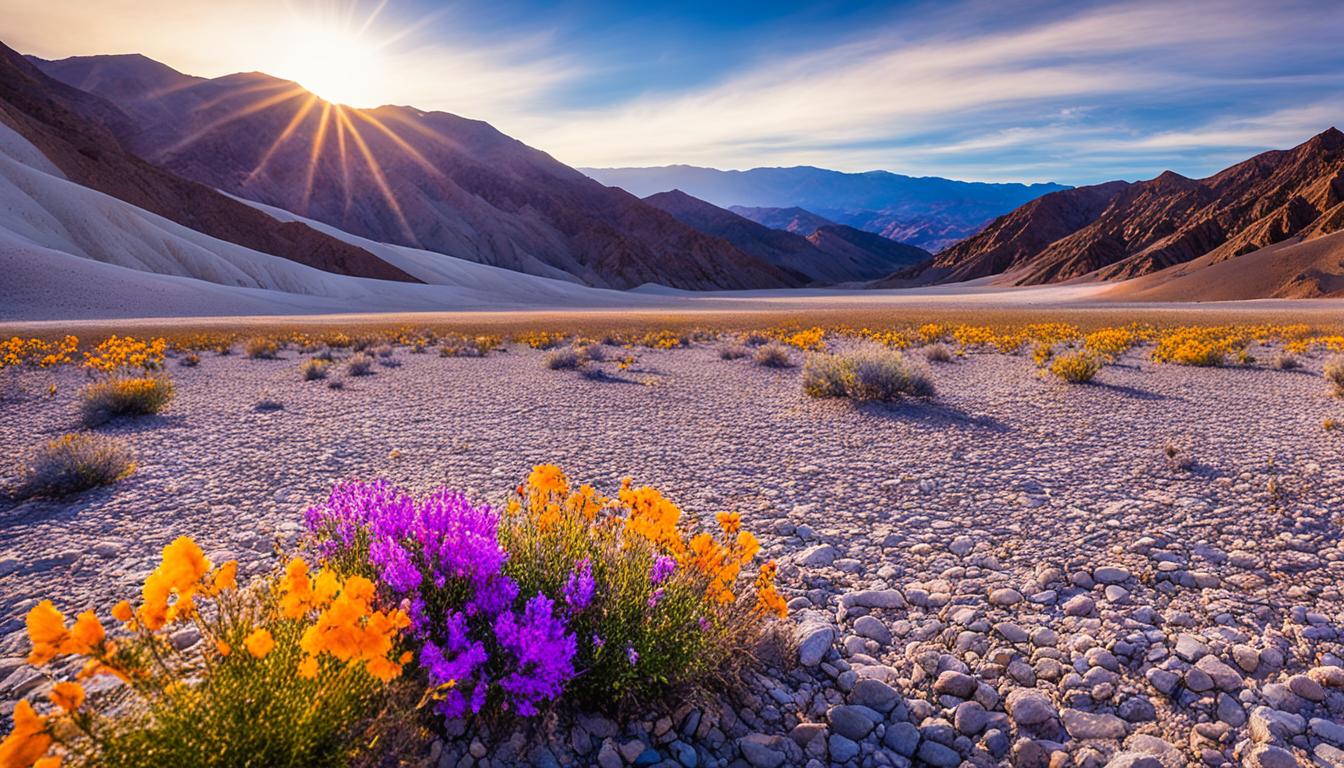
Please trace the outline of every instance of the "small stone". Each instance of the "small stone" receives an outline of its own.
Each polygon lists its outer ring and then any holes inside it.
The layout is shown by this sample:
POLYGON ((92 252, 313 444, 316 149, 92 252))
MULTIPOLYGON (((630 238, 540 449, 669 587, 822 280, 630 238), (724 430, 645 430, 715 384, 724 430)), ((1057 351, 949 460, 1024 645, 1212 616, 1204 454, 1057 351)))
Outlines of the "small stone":
POLYGON ((990 603, 997 606, 1011 606, 1023 601, 1023 596, 1018 590, 1010 588, 1000 588, 992 591, 989 596, 990 603))
POLYGON ((1066 615, 1073 616, 1086 616, 1091 614, 1095 607, 1095 602, 1089 597, 1082 594, 1078 594, 1066 601, 1063 605, 1063 609, 1066 615))
POLYGON ((830 759, 835 763, 845 763, 857 756, 860 750, 858 743, 840 734, 832 734, 828 741, 830 759))
POLYGON ((842 604, 852 607, 854 606, 873 609, 889 609, 906 607, 906 601, 899 590, 888 589, 884 590, 870 590, 848 593, 842 597, 842 604))
POLYGON ((1306 727, 1306 721, 1299 715, 1260 706, 1253 709, 1250 716, 1248 730, 1252 740, 1258 742, 1269 742, 1279 740, 1288 740, 1303 733, 1306 727))
POLYGON ((818 544, 799 553, 796 559, 799 565, 812 568, 830 566, 839 556, 839 551, 833 546, 829 544, 818 544))
POLYGON ((1290 752, 1277 746, 1262 744, 1254 747, 1248 752, 1246 764, 1249 768, 1298 768, 1299 764, 1295 756, 1290 752))
POLYGON ((779 744, 780 737, 757 733, 753 733, 739 739, 737 743, 744 759, 754 768, 777 768, 785 763, 787 756, 779 744))
POLYGON ((817 623, 800 625, 796 631, 799 664, 804 667, 816 667, 831 648, 834 640, 834 629, 828 625, 817 623))
POLYGON ((854 630, 859 636, 873 640, 883 646, 889 645, 893 640, 891 631, 882 621, 871 615, 864 615, 854 621, 854 630))
POLYGON ((1093 577, 1095 581, 1103 585, 1110 584, 1117 584, 1125 581, 1129 579, 1131 575, 1129 570, 1121 566, 1105 566, 1093 570, 1093 577))
POLYGON ((946 670, 939 675, 934 684, 933 688, 936 693, 947 694, 963 699, 968 699, 974 694, 976 687, 976 681, 969 675, 953 670, 946 670))
POLYGON ((1194 662, 1201 658, 1209 653, 1208 646, 1196 636, 1187 633, 1183 633, 1178 636, 1175 648, 1176 655, 1183 660, 1189 662, 1194 662))
POLYGON ((850 703, 867 707, 884 714, 889 713, 902 701, 902 697, 896 690, 886 683, 877 679, 865 678, 857 681, 850 693, 849 699, 850 703))
POLYGON ((1060 715, 1065 729, 1074 739, 1122 739, 1127 732, 1127 725, 1124 720, 1112 714, 1100 713, 1090 713, 1075 709, 1064 709, 1060 715))
POLYGON ((985 728, 989 717, 987 712, 981 704, 975 701, 964 701, 955 708, 953 720, 956 730, 967 735, 976 735, 985 728))
POLYGON ((961 758, 957 752, 949 747, 927 739, 920 744, 915 757, 926 764, 943 768, 954 768, 962 763, 961 758))
POLYGON ((1009 622, 1001 622, 993 626, 994 630, 1007 641, 1011 643, 1024 643, 1028 641, 1029 637, 1027 632, 1017 624, 1009 622))
POLYGON ((1006 708, 1015 723, 1021 726, 1032 726, 1044 723, 1057 716, 1054 705, 1044 693, 1036 689, 1019 688, 1012 691, 1006 699, 1006 708))
POLYGON ((828 712, 828 717, 832 730, 848 738, 859 741, 866 737, 873 729, 878 721, 869 714, 873 712, 866 707, 855 705, 838 705, 830 708, 828 712))
POLYGON ((1325 700, 1325 692, 1320 684, 1308 676, 1304 675, 1295 675, 1287 680, 1287 688, 1296 695, 1313 702, 1320 702, 1325 700))
POLYGON ((919 730, 912 723, 901 721, 888 727, 883 738, 883 745, 901 755, 908 757, 914 754, 921 737, 919 730))

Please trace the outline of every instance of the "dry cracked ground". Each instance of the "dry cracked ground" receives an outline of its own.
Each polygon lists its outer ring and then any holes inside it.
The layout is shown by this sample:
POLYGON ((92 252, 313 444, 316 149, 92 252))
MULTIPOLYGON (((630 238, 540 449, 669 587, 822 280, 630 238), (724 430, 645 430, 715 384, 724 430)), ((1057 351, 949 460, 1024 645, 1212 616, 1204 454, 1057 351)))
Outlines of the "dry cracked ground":
MULTIPOLYGON (((121 483, 67 500, 0 504, 0 701, 34 693, 45 683, 23 664, 22 615, 40 597, 57 596, 65 608, 105 607, 134 591, 164 544, 182 533, 197 537, 214 558, 237 557, 255 572, 271 567, 274 542, 297 534, 301 512, 341 478, 383 476, 419 493, 443 483, 497 500, 537 462, 558 462, 576 478, 613 489, 623 475, 662 488, 694 515, 737 509, 781 566, 797 646, 759 673, 743 691, 617 723, 593 714, 533 732, 451 738, 435 743, 429 757, 439 765, 862 765, 1177 766, 1181 765, 1344 766, 1344 464, 1344 433, 1323 429, 1323 418, 1344 418, 1344 403, 1328 396, 1316 358, 1299 369, 1159 367, 1134 350, 1087 386, 1042 379, 1027 358, 984 353, 933 366, 937 399, 876 406, 810 399, 801 392, 798 371, 718 359, 714 345, 689 349, 641 352, 629 371, 604 362, 601 376, 545 369, 543 353, 519 347, 478 360, 396 352, 394 362, 336 388, 300 380, 295 350, 274 361, 205 355, 197 368, 170 366, 179 394, 164 415, 103 428, 126 438, 140 457, 140 471, 121 483)), ((0 456, 17 457, 41 440, 77 427, 78 370, 30 376, 27 400, 1 403, 0 456)))

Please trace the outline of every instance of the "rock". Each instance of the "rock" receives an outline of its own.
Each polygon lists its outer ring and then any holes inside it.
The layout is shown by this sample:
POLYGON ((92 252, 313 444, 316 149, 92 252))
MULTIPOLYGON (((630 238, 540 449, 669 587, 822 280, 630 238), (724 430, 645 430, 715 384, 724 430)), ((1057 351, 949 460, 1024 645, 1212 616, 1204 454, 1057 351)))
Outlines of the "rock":
POLYGON ((1006 699, 1006 708, 1013 721, 1020 726, 1032 726, 1044 723, 1057 716, 1054 706, 1048 696, 1036 689, 1019 688, 1012 691, 1006 699))
POLYGON ((1091 598, 1083 594, 1078 594, 1066 601, 1062 607, 1066 615, 1071 616, 1088 616, 1094 611, 1095 603, 1091 598))
POLYGON ((1295 675, 1287 680, 1287 688, 1294 694, 1309 701, 1316 702, 1324 701, 1325 693, 1320 683, 1306 675, 1295 675))
POLYGON ((1306 721, 1299 715, 1281 711, 1262 706, 1258 706, 1252 710, 1249 720, 1249 734, 1252 740, 1257 742, 1286 741, 1303 733, 1306 727, 1306 721))
POLYGON ((874 711, 866 707, 855 705, 838 705, 830 708, 827 716, 833 731, 856 741, 860 741, 868 735, 882 718, 874 711))
POLYGON ((1008 642, 1018 644, 1027 642, 1029 638, 1028 633, 1021 627, 1015 623, 1007 622, 1001 622, 993 626, 994 630, 1008 642))
POLYGON ((934 684, 933 688, 936 693, 953 695, 958 698, 967 699, 973 695, 976 689, 976 680, 969 675, 953 670, 946 670, 939 674, 934 684))
POLYGON ((1210 677, 1213 685, 1224 691, 1233 692, 1240 690, 1243 685, 1242 677, 1232 667, 1210 654, 1202 657, 1196 662, 1195 667, 1201 670, 1210 677))
POLYGON ((1210 652, 1208 646, 1196 636, 1186 633, 1181 633, 1178 637, 1174 651, 1177 656, 1186 662, 1195 662, 1210 652))
POLYGON ((813 568, 830 566, 841 554, 835 547, 829 544, 818 544, 804 550, 797 555, 797 562, 800 566, 813 568))
POLYGON ((889 609, 906 607, 906 602, 901 592, 894 589, 886 589, 884 590, 870 590, 848 593, 842 597, 842 604, 848 607, 860 607, 872 609, 889 609))
POLYGON ((1175 691, 1176 687, 1180 681, 1180 677, 1176 674, 1167 670, 1154 667, 1149 669, 1145 676, 1149 683, 1156 689, 1163 694, 1169 696, 1175 691))
POLYGON ((1000 588, 992 591, 989 595, 989 600, 991 604, 1004 607, 1014 605, 1023 601, 1023 595, 1015 589, 1009 588, 1000 588))
POLYGON ((971 735, 977 734, 983 730, 988 722, 989 716, 985 708, 977 701, 964 701, 955 708, 953 720, 956 730, 962 734, 971 735))
POLYGON ((1329 744, 1322 743, 1316 745, 1312 753, 1316 763, 1324 768, 1344 768, 1344 751, 1329 744))
POLYGON ((632 739, 618 746, 618 751, 627 763, 635 763, 638 758, 645 752, 646 746, 643 741, 636 739, 632 739))
POLYGON ((1128 752, 1149 755, 1156 758, 1166 768, 1182 768, 1186 763, 1185 757, 1182 751, 1170 743, 1158 737, 1146 734, 1136 734, 1125 740, 1125 748, 1128 752))
POLYGON ((826 733, 826 726, 821 723, 802 722, 795 726, 792 730, 789 735, 796 745, 802 748, 806 748, 815 738, 826 733))
POLYGON ((845 763, 857 756, 860 750, 858 743, 840 734, 832 734, 829 738, 828 743, 829 753, 832 763, 845 763))
POLYGON ((943 768, 954 768, 962 763, 961 758, 956 751, 947 746, 926 739, 919 745, 915 756, 926 764, 943 768))
POLYGON ((1117 708, 1117 714, 1122 718, 1131 723, 1147 722, 1156 719, 1156 707, 1146 696, 1136 695, 1123 700, 1117 708))
POLYGON ((902 721, 894 724, 887 728, 883 738, 883 745, 901 755, 908 757, 915 753, 921 737, 919 730, 911 723, 902 721))
POLYGON ((1248 674, 1254 673, 1259 665, 1259 653, 1253 648, 1247 645, 1242 644, 1232 645, 1231 653, 1234 661, 1238 667, 1248 674))
POLYGON ((1020 738, 1013 744, 1011 765, 1015 768, 1047 768, 1051 767, 1050 752, 1041 743, 1028 738, 1020 738))
POLYGON ((738 747, 747 763, 756 768, 777 768, 785 763, 788 756, 780 744, 781 737, 758 733, 754 733, 738 739, 738 747))
POLYGON ((1109 761, 1105 764, 1105 768, 1164 768, 1162 762, 1153 756, 1137 752, 1126 751, 1118 753, 1109 761))
POLYGON ((849 699, 850 703, 863 706, 884 714, 890 713, 902 700, 901 695, 893 688, 881 680, 869 678, 865 678, 857 681, 850 693, 849 699))
POLYGON ((1322 718, 1313 718, 1308 722, 1308 727, 1311 734, 1338 747, 1344 747, 1344 724, 1322 718))
POLYGON ((800 625, 796 630, 798 657, 799 664, 804 667, 814 667, 818 665, 830 649, 834 640, 834 629, 829 625, 817 623, 800 625))
POLYGON ((1094 580, 1098 583, 1105 585, 1110 584, 1119 584, 1129 579, 1131 575, 1129 570, 1121 566, 1104 566, 1094 570, 1092 575, 1094 580))
POLYGON ((873 640, 884 646, 890 645, 892 641, 892 634, 889 628, 882 621, 871 615, 864 615, 854 621, 854 630, 859 636, 873 640))
POLYGON ((1289 751, 1273 745, 1260 744, 1254 747, 1248 752, 1245 764, 1248 768, 1298 768, 1299 764, 1295 756, 1289 751))
POLYGON ((608 738, 604 740, 598 754, 598 765, 602 768, 623 768, 625 763, 616 748, 612 740, 608 738))
POLYGON ((1339 688, 1344 688, 1344 667, 1332 666, 1319 666, 1313 668, 1306 673, 1308 677, 1324 687, 1339 688))
POLYGON ((1127 725, 1124 720, 1112 714, 1100 713, 1090 713, 1075 709, 1064 709, 1060 714, 1063 725, 1071 737, 1082 740, 1089 739, 1122 739, 1127 731, 1127 725))
POLYGON ((1233 727, 1241 727, 1247 720, 1244 708, 1238 700, 1226 693, 1218 693, 1216 708, 1218 720, 1233 727))

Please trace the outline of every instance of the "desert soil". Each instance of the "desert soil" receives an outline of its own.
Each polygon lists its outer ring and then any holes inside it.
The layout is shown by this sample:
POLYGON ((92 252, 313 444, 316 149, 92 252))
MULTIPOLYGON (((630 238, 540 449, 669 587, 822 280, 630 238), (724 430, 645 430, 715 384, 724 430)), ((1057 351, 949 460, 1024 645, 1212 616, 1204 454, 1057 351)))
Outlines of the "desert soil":
MULTIPOLYGON (((1041 378, 1027 357, 983 353, 933 366, 937 399, 865 406, 807 398, 796 369, 774 370, 718 358, 713 344, 678 350, 639 350, 629 371, 604 362, 602 378, 544 368, 543 353, 515 346, 480 360, 396 351, 397 367, 376 366, 372 377, 345 377, 342 390, 299 379, 297 351, 272 361, 204 355, 198 368, 169 365, 179 393, 165 414, 102 428, 125 438, 139 455, 139 471, 119 484, 62 501, 0 502, 0 697, 6 709, 45 684, 27 665, 23 615, 48 595, 69 612, 132 597, 165 543, 192 534, 215 560, 236 557, 253 574, 273 566, 275 544, 298 535, 302 511, 344 478, 385 477, 417 493, 444 484, 497 501, 538 462, 559 463, 576 479, 614 490, 622 475, 661 488, 694 516, 737 509, 780 565, 797 648, 722 707, 694 706, 621 724, 593 716, 540 746, 453 741, 433 745, 439 765, 508 764, 522 759, 551 764, 798 765, 1189 765, 1344 765, 1344 463, 1344 432, 1323 429, 1326 416, 1344 420, 1344 402, 1328 396, 1317 358, 1298 370, 1156 366, 1136 350, 1102 371, 1095 384, 1072 386, 1041 378)), ((27 375, 25 400, 0 402, 0 455, 17 459, 41 441, 77 427, 78 370, 27 375)))

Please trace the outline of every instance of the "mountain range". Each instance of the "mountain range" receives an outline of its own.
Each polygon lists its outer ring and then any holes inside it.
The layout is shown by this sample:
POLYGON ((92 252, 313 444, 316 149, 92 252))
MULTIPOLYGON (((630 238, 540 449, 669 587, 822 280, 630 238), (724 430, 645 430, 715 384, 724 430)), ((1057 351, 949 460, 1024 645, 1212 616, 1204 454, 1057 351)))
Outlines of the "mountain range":
POLYGON ((833 223, 844 224, 936 252, 976 232, 991 219, 1039 196, 1068 187, 1051 183, 1032 184, 967 182, 934 177, 913 177, 882 171, 848 173, 811 167, 757 168, 743 171, 676 165, 646 168, 585 168, 579 169, 603 183, 618 186, 642 197, 674 188, 718 206, 725 207, 763 223, 766 218, 786 215, 767 210, 748 213, 742 209, 800 209, 833 223))
POLYGON ((1248 273, 1238 290, 1209 289, 1218 295, 1259 296, 1302 296, 1338 293, 1338 277, 1344 270, 1344 252, 1334 241, 1316 243, 1344 227, 1344 134, 1333 127, 1294 148, 1265 152, 1204 179, 1190 179, 1169 170, 1150 180, 1131 183, 1119 181, 1055 192, 1032 201, 990 223, 982 232, 939 253, 919 279, 924 282, 953 282, 992 276, 1001 284, 1034 285, 1075 280, 1119 281, 1158 274, 1129 289, 1155 295, 1156 285, 1167 279, 1183 278, 1188 298, 1202 297, 1190 277, 1202 269, 1230 261, 1238 263, 1208 273, 1206 282, 1234 280, 1240 264, 1248 273), (1246 258, 1273 245, 1273 256, 1246 258))
POLYGON ((365 111, 324 102, 294 83, 254 72, 209 79, 189 76, 137 54, 32 61, 41 71, 65 84, 106 99, 119 114, 107 124, 121 144, 140 157, 176 175, 246 199, 288 210, 372 240, 419 248, 523 272, 600 287, 631 288, 649 281, 687 289, 788 287, 797 284, 790 276, 718 239, 703 234, 621 190, 608 188, 480 121, 393 105, 365 111))

